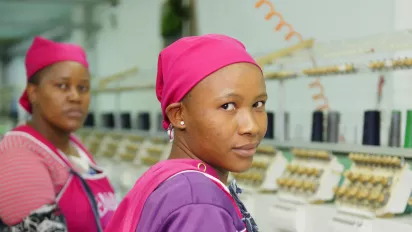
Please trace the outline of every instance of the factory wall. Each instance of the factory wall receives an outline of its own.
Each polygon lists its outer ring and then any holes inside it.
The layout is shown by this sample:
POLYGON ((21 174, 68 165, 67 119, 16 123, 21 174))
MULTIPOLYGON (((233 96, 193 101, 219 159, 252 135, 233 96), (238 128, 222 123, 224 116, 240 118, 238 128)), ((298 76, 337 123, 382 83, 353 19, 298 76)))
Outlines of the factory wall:
MULTIPOLYGON (((123 0, 117 8, 103 6, 97 8, 95 20, 100 22, 103 28, 98 32, 95 46, 88 48, 89 56, 92 60, 92 69, 95 83, 100 78, 137 66, 140 70, 136 77, 121 83, 121 85, 154 82, 156 74, 157 56, 162 47, 159 26, 161 0, 123 0)), ((408 26, 396 21, 395 13, 406 9, 400 5, 402 1, 359 1, 353 0, 341 1, 315 0, 311 1, 285 0, 273 1, 277 10, 305 38, 314 38, 318 42, 323 42, 348 39, 388 32, 408 26)), ((325 77, 321 79, 331 109, 342 112, 342 133, 347 141, 360 142, 361 138, 363 110, 379 108, 383 110, 383 141, 387 140, 385 136, 389 123, 389 113, 393 108, 404 109, 410 105, 405 101, 399 103, 409 91, 404 82, 396 81, 392 78, 395 73, 386 73, 382 102, 378 106, 376 94, 380 73, 365 72, 360 74, 325 77)), ((255 55, 268 53, 292 45, 295 41, 284 41, 285 31, 275 32, 276 19, 266 21, 264 17, 268 11, 266 7, 255 8, 256 1, 241 2, 234 0, 216 1, 197 0, 197 27, 199 34, 214 33, 221 33, 236 37, 243 42, 251 53, 255 55)), ((309 89, 308 85, 315 80, 311 78, 302 78, 283 82, 283 91, 278 81, 268 81, 268 90, 270 97, 268 104, 268 111, 276 111, 279 107, 280 92, 284 92, 284 108, 290 113, 291 127, 291 138, 309 140, 311 113, 320 103, 312 100, 312 95, 318 93, 318 89, 309 89)), ((99 94, 93 98, 92 110, 99 112, 112 111, 150 111, 154 113, 160 110, 153 90, 145 90, 137 93, 107 94, 99 94)), ((6 66, 9 81, 21 84, 25 79, 24 74, 23 57, 16 57, 6 66)), ((82 44, 85 40, 78 33, 67 40, 82 44)), ((330 60, 317 59, 318 65, 329 64, 330 60)), ((403 71, 403 79, 407 78, 409 71, 403 71)))
MULTIPOLYGON (((319 43, 331 41, 350 39, 393 31, 394 2, 386 1, 377 2, 372 0, 362 1, 351 0, 347 1, 338 1, 318 0, 308 1, 292 0, 290 1, 271 1, 275 6, 275 10, 281 14, 285 20, 293 26, 294 30, 298 32, 305 38, 313 38, 319 43)), ((293 45, 297 40, 285 41, 286 29, 276 33, 275 28, 279 20, 275 17, 267 22, 264 18, 270 9, 264 5, 258 9, 254 8, 255 0, 247 4, 232 0, 225 1, 199 1, 198 9, 200 33, 224 33, 235 37, 243 41, 252 54, 260 54, 293 45)), ((325 95, 329 101, 330 109, 342 112, 342 126, 341 130, 346 140, 360 142, 362 133, 362 119, 364 110, 376 108, 376 92, 380 74, 374 73, 363 73, 361 74, 336 76, 321 78, 325 91, 325 95)), ((319 89, 309 89, 308 85, 313 82, 314 78, 301 78, 303 79, 288 80, 283 85, 285 111, 290 113, 291 126, 290 131, 292 138, 298 139, 302 137, 306 140, 310 139, 311 121, 311 112, 323 102, 316 102, 312 100, 312 95, 318 93, 319 89)), ((390 74, 388 74, 384 88, 384 94, 380 108, 384 110, 385 117, 392 107, 392 96, 393 92, 390 74)), ((277 110, 279 106, 279 81, 268 81, 268 88, 270 99, 267 110, 277 110)), ((332 64, 329 60, 316 59, 318 66, 332 64)), ((383 120, 383 138, 388 125, 388 120, 383 120)), ((338 61, 334 65, 344 64, 344 60, 338 61)), ((310 63, 308 58, 307 67, 310 63)))

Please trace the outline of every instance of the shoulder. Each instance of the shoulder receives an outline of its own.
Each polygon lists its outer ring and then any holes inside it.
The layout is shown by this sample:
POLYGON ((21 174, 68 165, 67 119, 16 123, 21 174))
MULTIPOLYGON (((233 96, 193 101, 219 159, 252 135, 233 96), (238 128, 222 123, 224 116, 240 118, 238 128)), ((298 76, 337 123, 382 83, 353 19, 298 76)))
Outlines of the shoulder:
POLYGON ((27 133, 18 131, 13 131, 6 133, 2 139, 0 141, 0 154, 3 153, 13 150, 27 151, 28 152, 37 153, 44 150, 44 145, 37 141, 34 137, 27 133))
POLYGON ((201 173, 188 171, 186 172, 180 173, 167 180, 161 185, 150 195, 145 204, 143 209, 142 216, 139 227, 145 224, 161 224, 168 220, 169 216, 173 215, 177 212, 190 210, 191 214, 194 215, 198 212, 208 210, 211 215, 213 210, 215 215, 219 215, 219 212, 224 212, 225 216, 232 219, 232 225, 237 224, 242 225, 232 201, 222 189, 208 177, 201 173))
POLYGON ((17 157, 23 154, 26 158, 32 156, 42 159, 47 163, 51 165, 57 165, 59 166, 64 163, 58 159, 53 151, 46 145, 28 133, 19 131, 13 131, 6 133, 0 143, 0 158, 4 158, 8 159, 12 157, 17 157))
POLYGON ((176 207, 180 207, 192 204, 210 204, 218 206, 232 206, 231 201, 224 191, 220 188, 212 180, 201 173, 188 171, 178 174, 167 180, 154 191, 149 197, 148 202, 152 201, 152 199, 157 202, 158 199, 164 199, 168 201, 176 202, 176 207))
POLYGON ((66 166, 63 161, 56 156, 48 147, 36 139, 28 133, 12 131, 7 133, 0 142, 0 173, 4 173, 6 172, 24 174, 20 170, 25 170, 25 173, 32 174, 39 173, 42 169, 41 173, 48 173, 56 184, 58 190, 65 182, 69 176, 66 166))

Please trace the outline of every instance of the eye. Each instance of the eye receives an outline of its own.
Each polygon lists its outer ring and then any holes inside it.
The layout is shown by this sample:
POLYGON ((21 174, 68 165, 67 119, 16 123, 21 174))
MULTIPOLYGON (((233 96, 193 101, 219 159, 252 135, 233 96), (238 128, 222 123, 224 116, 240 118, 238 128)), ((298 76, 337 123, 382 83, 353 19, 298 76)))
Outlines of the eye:
POLYGON ((225 109, 223 110, 231 111, 235 109, 235 104, 233 103, 227 103, 221 106, 221 108, 225 109))
POLYGON ((64 90, 68 88, 68 85, 66 84, 56 84, 56 87, 60 89, 64 90))
POLYGON ((258 101, 260 102, 256 102, 253 106, 253 107, 258 108, 260 108, 264 106, 266 102, 264 101, 258 101))
POLYGON ((88 92, 89 88, 90 87, 84 86, 80 86, 78 87, 79 91, 84 92, 88 92))

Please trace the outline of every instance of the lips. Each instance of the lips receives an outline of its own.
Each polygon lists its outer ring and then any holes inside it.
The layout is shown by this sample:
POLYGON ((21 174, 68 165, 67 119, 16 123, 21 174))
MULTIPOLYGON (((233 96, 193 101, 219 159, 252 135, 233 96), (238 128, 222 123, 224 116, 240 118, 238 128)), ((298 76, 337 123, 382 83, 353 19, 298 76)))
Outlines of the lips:
POLYGON ((84 114, 83 111, 75 109, 70 109, 72 110, 67 110, 66 113, 67 116, 73 118, 79 118, 83 117, 84 114))
POLYGON ((259 143, 249 143, 251 144, 247 144, 235 147, 232 150, 239 155, 243 157, 249 157, 253 156, 256 152, 257 147, 259 143))

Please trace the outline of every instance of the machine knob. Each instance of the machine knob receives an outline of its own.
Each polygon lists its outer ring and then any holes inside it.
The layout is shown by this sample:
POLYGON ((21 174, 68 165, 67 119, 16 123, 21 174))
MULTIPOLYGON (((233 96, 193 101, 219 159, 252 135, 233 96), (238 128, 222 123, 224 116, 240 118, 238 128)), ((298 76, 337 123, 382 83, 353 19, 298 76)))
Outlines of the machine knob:
POLYGON ((372 156, 371 158, 371 162, 375 164, 379 164, 381 162, 381 158, 378 156, 372 156))
POLYGON ((302 174, 306 171, 306 167, 302 166, 299 166, 296 171, 298 174, 302 174))
POLYGON ((284 186, 286 181, 284 178, 278 178, 276 181, 279 186, 284 186))
POLYGON ((389 181, 389 178, 387 177, 381 177, 380 179, 380 183, 385 186, 388 185, 389 181))
POLYGON ((287 165, 287 170, 292 173, 296 170, 296 165, 290 164, 287 165))
POLYGON ((371 180, 372 176, 371 174, 366 173, 361 175, 360 176, 360 180, 363 182, 367 182, 371 180))
POLYGON ((371 192, 371 193, 368 198, 371 202, 372 201, 377 200, 380 194, 380 192, 378 191, 375 191, 371 192))
POLYGON ((357 199, 361 200, 367 197, 368 195, 368 191, 364 189, 359 191, 358 191, 356 195, 357 199))
POLYGON ((309 190, 311 188, 312 184, 312 182, 310 181, 305 181, 303 184, 304 189, 309 190))
POLYGON ((349 189, 348 193, 347 191, 347 196, 350 197, 354 197, 358 191, 359 190, 355 187, 351 187, 353 188, 349 189))
POLYGON ((408 66, 412 66, 412 59, 411 58, 407 58, 406 60, 405 58, 405 64, 408 66))
POLYGON ((381 163, 384 165, 390 165, 391 161, 391 157, 383 157, 381 163))
POLYGON ((354 182, 355 181, 357 181, 359 179, 360 175, 360 174, 356 172, 352 172, 352 176, 351 174, 349 179, 354 182))
POLYGON ((392 164, 392 165, 396 166, 400 166, 401 164, 401 159, 398 157, 393 157, 391 162, 392 164))
POLYGON ((292 185, 293 181, 293 179, 286 179, 285 184, 286 187, 290 187, 292 185))
POLYGON ((303 181, 301 180, 296 180, 295 183, 294 187, 298 188, 302 188, 303 184, 303 181))
POLYGON ((385 195, 383 194, 379 194, 378 199, 377 197, 377 202, 382 203, 383 203, 385 199, 385 195))
POLYGON ((338 189, 337 194, 338 196, 342 196, 345 195, 345 194, 347 191, 348 190, 346 186, 342 186, 338 189))

